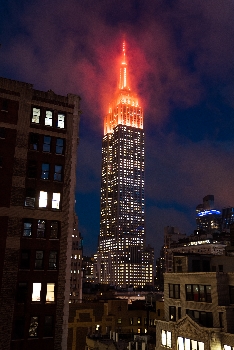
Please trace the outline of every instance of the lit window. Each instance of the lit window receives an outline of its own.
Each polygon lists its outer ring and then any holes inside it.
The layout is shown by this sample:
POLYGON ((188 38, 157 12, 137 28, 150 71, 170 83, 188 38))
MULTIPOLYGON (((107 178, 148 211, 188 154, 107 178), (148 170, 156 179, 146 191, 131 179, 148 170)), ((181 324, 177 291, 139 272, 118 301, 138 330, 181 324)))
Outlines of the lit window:
POLYGON ((43 191, 40 191, 39 200, 39 207, 46 208, 47 206, 47 194, 48 196, 47 192, 43 191))
POLYGON ((57 126, 58 128, 62 128, 62 130, 65 126, 65 115, 64 114, 60 114, 59 112, 58 117, 58 122, 57 126))
POLYGON ((57 181, 62 181, 62 166, 60 165, 55 165, 54 176, 54 180, 57 181))
POLYGON ((55 287, 55 283, 47 283, 46 299, 46 302, 54 302, 55 300, 55 295, 54 291, 55 287))
POLYGON ((31 237, 32 233, 32 222, 28 221, 25 221, 24 223, 23 236, 26 237, 31 237))
POLYGON ((44 136, 43 147, 43 151, 46 152, 50 152, 51 146, 51 137, 49 136, 44 136))
POLYGON ((42 179, 46 180, 49 179, 49 164, 47 163, 42 163, 42 167, 41 178, 42 179))
POLYGON ((34 123, 39 124, 40 122, 40 109, 38 108, 33 108, 33 110, 31 122, 34 123))
POLYGON ((60 209, 60 193, 53 193, 52 202, 52 208, 55 209, 60 209))
POLYGON ((47 126, 52 126, 52 111, 46 111, 45 124, 47 126))
POLYGON ((37 237, 40 238, 44 238, 45 236, 45 220, 38 220, 37 233, 37 237))
POLYGON ((41 293, 41 283, 33 283, 32 299, 32 301, 40 301, 41 299, 40 295, 41 293))
POLYGON ((57 251, 50 251, 49 258, 49 270, 52 270, 57 269, 57 251))
POLYGON ((38 318, 37 316, 33 316, 33 318, 32 316, 30 320, 29 331, 29 337, 37 337, 38 335, 38 318))
POLYGON ((56 154, 63 154, 64 152, 64 139, 60 138, 57 138, 56 141, 56 154))

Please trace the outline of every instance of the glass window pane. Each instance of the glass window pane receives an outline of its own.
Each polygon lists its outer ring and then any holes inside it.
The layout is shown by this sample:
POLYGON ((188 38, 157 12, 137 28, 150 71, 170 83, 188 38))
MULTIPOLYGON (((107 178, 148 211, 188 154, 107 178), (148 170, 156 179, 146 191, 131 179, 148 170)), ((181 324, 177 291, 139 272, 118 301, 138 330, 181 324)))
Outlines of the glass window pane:
POLYGON ((58 122, 57 127, 60 128, 64 128, 65 126, 65 115, 60 113, 58 115, 58 122))
POLYGON ((62 166, 60 165, 55 165, 54 178, 55 181, 61 181, 62 179, 62 166))
POLYGON ((49 136, 44 136, 43 149, 44 152, 50 152, 51 146, 51 137, 49 136))
POLYGON ((166 346, 166 331, 164 330, 162 330, 162 345, 165 346, 166 346))
POLYGON ((33 316, 33 318, 32 316, 30 320, 29 333, 29 337, 37 337, 38 335, 38 318, 37 316, 33 316))
POLYGON ((30 222, 25 221, 24 224, 23 236, 26 237, 31 237, 32 233, 32 223, 30 222))
POLYGON ((33 108, 33 110, 32 121, 31 119, 32 123, 34 123, 39 124, 40 122, 40 109, 38 108, 33 108))
POLYGON ((47 302, 54 302, 55 300, 55 295, 54 291, 55 287, 55 283, 47 283, 46 301, 47 302))
POLYGON ((49 164, 47 163, 42 163, 42 166, 41 179, 45 179, 45 180, 49 179, 49 164))
POLYGON ((36 251, 35 264, 35 269, 43 269, 43 251, 36 251))
POLYGON ((53 193, 52 202, 52 208, 55 209, 60 209, 60 193, 53 193))
POLYGON ((53 221, 51 222, 50 231, 50 238, 58 238, 58 223, 57 221, 53 221))
POLYGON ((56 154, 63 154, 64 152, 64 140, 60 138, 57 138, 56 141, 56 154))
POLYGON ((49 258, 49 270, 52 270, 57 269, 57 251, 50 251, 49 258))
POLYGON ((42 207, 46 208, 47 206, 47 192, 41 191, 40 190, 39 201, 39 207, 42 207))
POLYGON ((52 111, 46 111, 45 124, 47 126, 52 126, 52 111))
POLYGON ((53 335, 53 316, 45 316, 44 329, 44 337, 52 337, 53 335))
POLYGON ((45 220, 38 220, 37 231, 37 237, 40 238, 44 238, 45 236, 45 220))
POLYGON ((41 297, 40 295, 41 293, 41 283, 33 283, 32 299, 32 301, 40 301, 41 297))
POLYGON ((37 134, 31 133, 30 136, 30 147, 29 145, 30 150, 38 150, 39 135, 37 134))

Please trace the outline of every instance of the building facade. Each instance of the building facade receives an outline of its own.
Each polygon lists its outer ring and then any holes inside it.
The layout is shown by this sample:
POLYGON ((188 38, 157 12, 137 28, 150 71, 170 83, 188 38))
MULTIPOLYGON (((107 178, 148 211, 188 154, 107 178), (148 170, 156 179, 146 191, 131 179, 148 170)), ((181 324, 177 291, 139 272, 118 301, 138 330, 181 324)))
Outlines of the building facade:
POLYGON ((76 180, 75 176, 80 108, 80 96, 69 94, 65 96, 56 95, 52 90, 46 92, 35 90, 31 84, 0 78, 0 198, 0 225, 1 229, 0 242, 0 348, 5 350, 14 349, 66 349, 67 343, 67 326, 69 310, 70 275, 70 263, 74 217, 74 196, 76 180))
POLYGON ((100 230, 97 259, 99 278, 99 282, 126 287, 132 285, 135 287, 152 283, 153 264, 152 253, 149 259, 149 249, 146 253, 145 246, 145 234, 144 169, 144 142, 143 119, 143 111, 139 104, 138 99, 130 90, 127 84, 127 66, 125 54, 125 44, 124 42, 120 72, 119 89, 112 103, 109 108, 109 112, 105 118, 104 123, 104 135, 102 143, 102 172, 101 195, 101 207, 100 230))

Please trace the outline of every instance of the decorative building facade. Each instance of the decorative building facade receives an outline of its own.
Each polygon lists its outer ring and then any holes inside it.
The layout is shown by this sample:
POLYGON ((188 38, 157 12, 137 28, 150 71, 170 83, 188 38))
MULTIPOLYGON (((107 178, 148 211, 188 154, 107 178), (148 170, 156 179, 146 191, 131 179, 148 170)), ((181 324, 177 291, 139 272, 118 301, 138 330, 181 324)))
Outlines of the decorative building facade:
POLYGON ((146 252, 145 245, 145 223, 144 172, 144 142, 143 119, 143 111, 139 104, 138 99, 130 90, 128 86, 127 66, 125 54, 125 43, 123 43, 122 62, 120 68, 120 72, 119 89, 112 103, 109 108, 109 112, 105 118, 104 123, 104 135, 102 145, 102 172, 101 195, 101 207, 100 230, 97 259, 99 278, 99 282, 126 287, 133 285, 134 287, 152 284, 153 264, 153 251, 149 249, 146 252))
POLYGON ((0 78, 0 225, 1 229, 0 244, 0 348, 5 350, 30 349, 38 350, 43 348, 61 350, 67 347, 67 326, 69 310, 70 275, 70 263, 74 217, 74 196, 76 180, 77 139, 79 126, 80 102, 79 96, 69 94, 65 96, 56 95, 52 90, 45 92, 33 89, 31 84, 0 78))

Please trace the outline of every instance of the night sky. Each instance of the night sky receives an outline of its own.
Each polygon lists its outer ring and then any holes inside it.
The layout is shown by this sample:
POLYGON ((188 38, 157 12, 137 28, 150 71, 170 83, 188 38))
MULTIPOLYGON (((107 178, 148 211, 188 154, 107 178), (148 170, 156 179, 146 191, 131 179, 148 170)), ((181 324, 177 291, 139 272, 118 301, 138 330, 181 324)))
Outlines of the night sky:
POLYGON ((35 89, 46 90, 52 89, 57 94, 75 93, 81 96, 80 144, 78 152, 76 210, 79 217, 79 228, 84 239, 84 254, 90 254, 96 251, 99 231, 101 156, 101 144, 103 133, 103 120, 118 83, 120 57, 123 38, 125 36, 131 90, 137 93, 144 112, 146 182, 146 228, 147 242, 154 245, 157 257, 163 242, 163 226, 178 226, 183 233, 191 234, 196 227, 195 218, 195 208, 206 194, 214 194, 216 209, 234 205, 234 14, 234 0, 140 0, 136 1, 96 0, 1 0, 0 21, 0 76, 33 84, 35 89))

